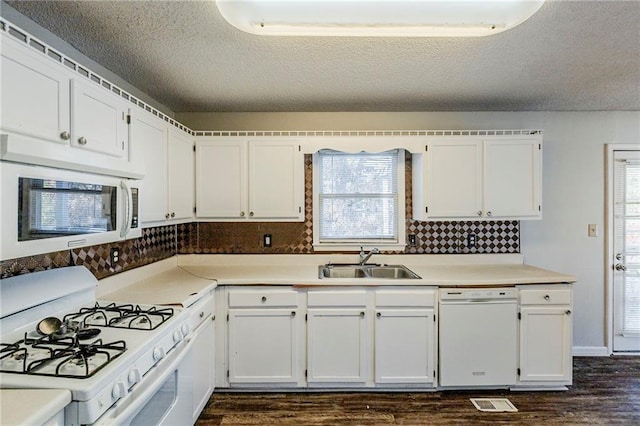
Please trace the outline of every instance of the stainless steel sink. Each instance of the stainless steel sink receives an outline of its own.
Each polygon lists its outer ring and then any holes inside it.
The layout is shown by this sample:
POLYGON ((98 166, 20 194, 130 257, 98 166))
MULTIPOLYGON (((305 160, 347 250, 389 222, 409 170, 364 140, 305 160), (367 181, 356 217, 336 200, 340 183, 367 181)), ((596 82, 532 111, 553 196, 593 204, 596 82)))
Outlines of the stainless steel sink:
POLYGON ((340 264, 335 265, 331 264, 319 265, 319 278, 323 279, 328 278, 353 278, 360 279, 364 278, 379 279, 418 279, 422 278, 403 265, 376 265, 340 264))

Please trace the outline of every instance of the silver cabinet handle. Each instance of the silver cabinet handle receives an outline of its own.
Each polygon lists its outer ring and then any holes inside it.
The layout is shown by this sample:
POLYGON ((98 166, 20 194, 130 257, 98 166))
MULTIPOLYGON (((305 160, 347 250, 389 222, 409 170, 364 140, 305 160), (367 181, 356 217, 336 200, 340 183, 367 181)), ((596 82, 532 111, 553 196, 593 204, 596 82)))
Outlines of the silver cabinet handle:
POLYGON ((267 301, 267 299, 264 295, 261 299, 261 300, 263 303, 267 301))
POLYGON ((70 138, 70 133, 68 131, 64 131, 60 134, 60 138, 64 140, 69 140, 70 138))
POLYGON ((203 318, 204 314, 204 312, 200 312, 199 317, 202 318, 203 318))
POLYGON ((550 297, 548 294, 544 296, 544 299, 547 301, 551 300, 550 299, 550 297))
POLYGON ((620 271, 626 271, 626 266, 620 263, 619 263, 615 265, 615 270, 620 271))
POLYGON ((482 211, 477 211, 477 215, 480 216, 482 216, 482 211))
POLYGON ((571 314, 571 310, 566 310, 565 313, 566 315, 570 315, 571 314))
POLYGON ((492 216, 492 212, 491 211, 487 211, 487 215, 488 217, 492 216))
POLYGON ((175 212, 172 212, 171 215, 172 218, 175 217, 175 212))
POLYGON ((360 312, 360 317, 363 318, 364 318, 365 314, 365 312, 360 312))
POLYGON ((381 313, 379 312, 376 314, 377 318, 381 318, 381 313))
POLYGON ((165 216, 166 219, 169 219, 170 218, 170 214, 168 213, 166 213, 165 216))
POLYGON ((295 317, 296 316, 296 312, 294 311, 292 311, 291 314, 292 317, 295 317))
POLYGON ((243 217, 245 216, 245 212, 243 210, 241 213, 240 211, 240 216, 243 217))
POLYGON ((85 137, 81 137, 78 139, 78 143, 81 145, 86 145, 87 143, 87 139, 85 137))
POLYGON ((254 212, 250 212, 249 216, 253 217, 254 216, 254 212))

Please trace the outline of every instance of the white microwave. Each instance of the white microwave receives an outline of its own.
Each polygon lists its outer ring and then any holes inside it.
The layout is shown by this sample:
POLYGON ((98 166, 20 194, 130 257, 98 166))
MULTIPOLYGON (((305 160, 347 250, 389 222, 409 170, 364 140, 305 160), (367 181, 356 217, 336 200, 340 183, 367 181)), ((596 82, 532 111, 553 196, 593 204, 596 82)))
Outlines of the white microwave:
POLYGON ((0 166, 0 199, 2 203, 0 210, 0 260, 10 259, 98 244, 109 243, 141 236, 138 207, 139 191, 133 181, 108 176, 87 174, 79 172, 1 161, 0 166))

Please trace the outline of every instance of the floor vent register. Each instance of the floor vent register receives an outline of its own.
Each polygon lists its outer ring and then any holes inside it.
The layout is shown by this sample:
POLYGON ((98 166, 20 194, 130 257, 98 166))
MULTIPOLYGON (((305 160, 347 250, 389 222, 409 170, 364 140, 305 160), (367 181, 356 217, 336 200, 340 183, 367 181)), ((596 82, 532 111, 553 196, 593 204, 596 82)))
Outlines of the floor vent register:
POLYGON ((504 398, 471 398, 470 400, 479 411, 490 412, 517 412, 518 410, 508 399, 504 398))

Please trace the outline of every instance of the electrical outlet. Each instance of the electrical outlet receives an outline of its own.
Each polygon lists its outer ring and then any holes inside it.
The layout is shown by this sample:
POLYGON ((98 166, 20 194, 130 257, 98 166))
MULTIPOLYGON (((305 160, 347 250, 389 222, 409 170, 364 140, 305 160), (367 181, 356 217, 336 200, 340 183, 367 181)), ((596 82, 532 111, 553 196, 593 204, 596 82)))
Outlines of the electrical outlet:
POLYGON ((416 235, 414 234, 409 234, 408 237, 409 242, 409 246, 414 247, 416 246, 416 235))
POLYGON ((119 247, 112 247, 110 250, 110 254, 111 264, 114 265, 117 263, 118 263, 120 257, 119 254, 119 247))
POLYGON ((588 227, 588 236, 591 237, 598 237, 598 225, 596 224, 589 224, 588 227))
POLYGON ((467 247, 470 248, 475 248, 476 246, 476 234, 472 233, 469 233, 467 237, 467 247))
POLYGON ((264 234, 263 237, 263 246, 266 247, 272 247, 272 235, 270 234, 264 234))

